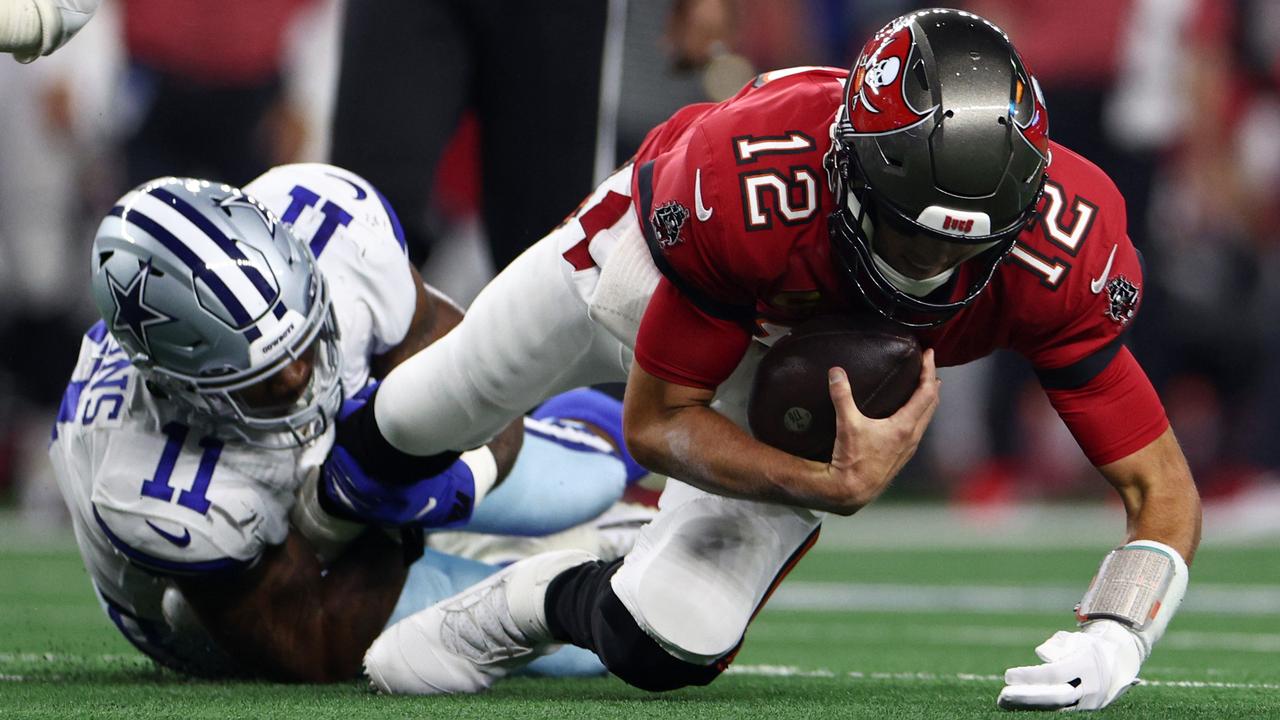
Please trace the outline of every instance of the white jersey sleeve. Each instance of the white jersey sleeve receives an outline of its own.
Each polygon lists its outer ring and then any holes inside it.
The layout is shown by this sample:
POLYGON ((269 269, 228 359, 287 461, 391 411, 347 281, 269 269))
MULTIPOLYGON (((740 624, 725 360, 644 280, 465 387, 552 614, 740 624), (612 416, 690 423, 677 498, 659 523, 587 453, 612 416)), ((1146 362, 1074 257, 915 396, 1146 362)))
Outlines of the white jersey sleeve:
MULTIPOLYGON (((370 183, 354 173, 329 165, 312 163, 275 167, 246 186, 244 190, 264 203, 298 238, 309 245, 329 283, 343 338, 344 357, 348 359, 382 354, 405 339, 416 307, 417 293, 407 255, 403 231, 392 207, 370 183), (354 341, 363 347, 350 346, 354 341)), ((344 380, 357 380, 344 371, 344 380)))
POLYGON ((97 469, 92 496, 92 517, 107 539, 134 564, 150 571, 169 575, 186 575, 245 568, 254 563, 268 545, 281 543, 287 528, 265 502, 265 495, 237 468, 238 449, 215 438, 201 437, 186 426, 175 422, 165 425, 163 433, 120 431, 115 435, 97 469))
POLYGON ((168 575, 201 573, 249 566, 267 546, 283 542, 288 532, 288 511, 302 475, 318 464, 312 453, 322 457, 328 446, 293 450, 266 450, 225 441, 180 421, 169 404, 150 393, 123 351, 100 321, 86 334, 79 359, 60 407, 50 452, 62 491, 76 520, 88 566, 100 587, 124 601, 127 589, 112 587, 120 574, 118 557, 144 569, 168 575))

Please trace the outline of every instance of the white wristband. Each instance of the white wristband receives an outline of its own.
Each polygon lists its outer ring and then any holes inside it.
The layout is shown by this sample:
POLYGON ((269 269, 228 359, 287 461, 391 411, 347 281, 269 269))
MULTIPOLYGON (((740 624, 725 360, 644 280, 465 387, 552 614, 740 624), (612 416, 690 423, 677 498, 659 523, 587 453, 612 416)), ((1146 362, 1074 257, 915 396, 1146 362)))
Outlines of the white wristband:
POLYGON ((1117 621, 1136 635, 1142 646, 1142 660, 1148 657, 1155 644, 1162 636, 1184 597, 1189 577, 1187 565, 1178 551, 1165 544, 1149 540, 1137 540, 1114 550, 1107 556, 1077 609, 1077 619, 1083 625, 1103 619, 1117 621))
POLYGON ((335 517, 323 509, 319 504, 317 485, 321 474, 318 468, 311 472, 298 491, 296 501, 290 513, 290 522, 314 547, 319 557, 326 562, 337 558, 348 543, 360 535, 366 526, 362 524, 335 517))
POLYGON ((497 480, 498 470, 495 457, 487 445, 462 453, 459 459, 466 464, 472 473, 474 482, 474 490, 473 507, 478 505, 493 487, 497 480))

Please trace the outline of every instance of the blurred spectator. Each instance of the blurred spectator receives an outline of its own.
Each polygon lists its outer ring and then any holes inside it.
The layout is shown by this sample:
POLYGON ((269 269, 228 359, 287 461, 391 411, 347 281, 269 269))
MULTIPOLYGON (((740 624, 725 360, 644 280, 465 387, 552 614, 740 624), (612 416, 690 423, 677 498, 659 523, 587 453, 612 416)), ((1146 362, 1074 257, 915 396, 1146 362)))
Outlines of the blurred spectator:
POLYGON ((562 0, 552 3, 508 2, 504 0, 384 0, 347 3, 332 146, 332 161, 363 175, 384 193, 402 218, 412 260, 421 265, 431 244, 427 221, 427 191, 446 145, 466 110, 474 109, 479 122, 484 217, 495 269, 501 267, 563 218, 592 186, 602 113, 602 79, 616 83, 616 74, 603 65, 616 62, 626 0, 562 0))
MULTIPOLYGON (((1266 0, 969 0, 960 6, 988 15, 1010 33, 1045 88, 1053 137, 1099 164, 1115 179, 1128 201, 1130 232, 1148 260, 1142 312, 1132 342, 1162 396, 1199 481, 1209 492, 1226 492, 1280 467, 1280 327, 1280 284, 1268 281, 1280 267, 1280 3, 1266 0)), ((346 44, 361 43, 371 59, 343 68, 346 99, 340 106, 337 159, 370 175, 404 209, 406 228, 426 239, 429 202, 456 221, 484 212, 506 214, 488 233, 516 240, 511 254, 561 220, 595 178, 631 153, 646 131, 680 106, 735 91, 757 69, 800 64, 849 65, 869 33, 902 12, 929 4, 918 0, 591 0, 535 4, 501 0, 349 0, 346 44), (396 163, 404 174, 382 182, 365 166, 396 163), (617 112, 617 137, 595 132, 599 120, 617 112), (537 49, 549 43, 574 56, 557 62, 537 49), (622 60, 602 75, 605 55, 622 60), (382 131, 396 123, 407 140, 382 131), (414 113, 436 113, 426 125, 414 113)), ((33 473, 55 407, 74 352, 59 351, 83 330, 81 283, 74 282, 89 235, 81 218, 100 214, 125 184, 165 173, 205 174, 240 182, 272 162, 326 158, 327 125, 337 76, 341 0, 234 0, 110 0, 74 43, 28 67, 0 61, 0 418, 0 477, 33 473), (114 157, 113 137, 127 140, 129 178, 114 157), (124 46, 130 69, 114 80, 124 46)), ((1102 494, 1103 490, 1021 363, 998 360, 947 372, 939 416, 899 488, 941 487, 971 499, 1102 494)), ((480 225, 462 222, 476 240, 474 255, 489 265, 480 225)))
POLYGON ((125 152, 130 186, 161 175, 192 175, 243 184, 278 161, 277 148, 286 156, 294 156, 305 140, 301 129, 306 125, 283 101, 281 76, 286 33, 298 12, 314 4, 316 0, 261 0, 214 3, 203 0, 124 0, 122 4, 125 48, 129 59, 128 86, 132 112, 137 113, 136 126, 126 139, 125 152))

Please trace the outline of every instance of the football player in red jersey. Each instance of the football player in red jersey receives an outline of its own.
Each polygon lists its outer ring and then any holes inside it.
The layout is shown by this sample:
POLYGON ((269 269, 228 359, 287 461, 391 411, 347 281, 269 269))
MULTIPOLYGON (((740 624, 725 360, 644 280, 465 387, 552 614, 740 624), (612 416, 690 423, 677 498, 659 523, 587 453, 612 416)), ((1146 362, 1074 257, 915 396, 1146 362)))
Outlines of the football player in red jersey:
POLYGON ((956 365, 1007 347, 1029 358, 1055 407, 1102 475, 1120 492, 1128 517, 1128 542, 1108 554, 1078 609, 1079 631, 1058 633, 1036 650, 1044 664, 1010 669, 998 703, 1006 708, 1102 708, 1128 689, 1182 598, 1200 527, 1199 500, 1189 471, 1152 386, 1121 340, 1142 300, 1140 256, 1127 238, 1123 199, 1099 168, 1048 139, 1046 111, 1037 84, 1003 32, 977 15, 934 9, 897 18, 868 42, 851 72, 801 67, 764 74, 725 103, 688 106, 650 134, 635 158, 602 185, 562 224, 500 274, 477 299, 459 328, 391 373, 365 411, 339 428, 339 441, 355 456, 452 454, 478 443, 540 398, 568 387, 627 377, 626 440, 637 460, 671 477, 656 517, 625 560, 604 564, 575 551, 534 557, 387 630, 365 656, 370 679, 384 692, 477 692, 558 641, 595 650, 612 672, 637 687, 660 690, 710 682, 730 663, 749 622, 775 586, 815 539, 824 512, 851 514, 876 498, 915 449, 937 403, 936 365, 956 365), (858 413, 842 370, 830 372, 839 433, 831 463, 808 462, 757 442, 743 430, 748 384, 765 346, 798 322, 818 314, 874 312, 916 330, 927 349, 917 392, 897 414, 877 422, 858 413))

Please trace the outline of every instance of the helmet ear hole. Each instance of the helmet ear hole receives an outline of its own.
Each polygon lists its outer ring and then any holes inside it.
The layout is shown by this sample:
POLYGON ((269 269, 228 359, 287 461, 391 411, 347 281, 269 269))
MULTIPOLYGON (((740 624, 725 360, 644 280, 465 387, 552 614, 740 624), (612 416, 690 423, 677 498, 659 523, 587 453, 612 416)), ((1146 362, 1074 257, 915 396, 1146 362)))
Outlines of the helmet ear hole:
POLYGON ((912 73, 923 91, 927 92, 931 91, 924 60, 919 58, 913 65, 912 69, 912 73))

